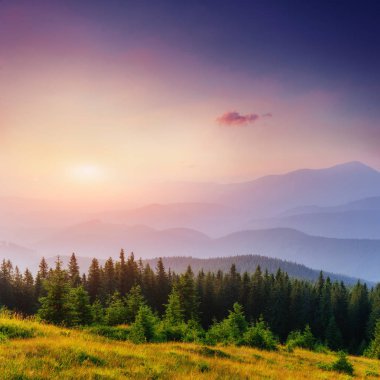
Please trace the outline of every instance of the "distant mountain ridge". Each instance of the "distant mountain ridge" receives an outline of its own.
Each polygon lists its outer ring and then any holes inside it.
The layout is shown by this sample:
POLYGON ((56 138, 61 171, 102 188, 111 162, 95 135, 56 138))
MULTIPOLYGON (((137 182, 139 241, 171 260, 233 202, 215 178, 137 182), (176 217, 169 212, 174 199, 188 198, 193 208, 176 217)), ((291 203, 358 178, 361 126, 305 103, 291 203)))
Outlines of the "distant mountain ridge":
POLYGON ((219 238, 211 238, 204 234, 194 230, 181 228, 177 229, 157 230, 144 226, 129 227, 124 225, 108 224, 96 221, 71 227, 62 233, 40 243, 33 248, 41 254, 48 255, 53 252, 65 255, 73 251, 82 256, 106 258, 123 248, 147 259, 159 256, 176 256, 213 257, 254 254, 262 255, 297 262, 318 270, 322 269, 327 271, 341 273, 349 276, 376 281, 380 279, 380 272, 376 269, 380 267, 380 240, 360 239, 339 239, 308 235, 289 228, 278 228, 259 230, 249 230, 232 233, 219 238))
POLYGON ((165 187, 164 192, 170 203, 164 204, 160 203, 159 189, 155 187, 156 203, 141 207, 129 208, 121 207, 108 211, 90 204, 79 206, 74 204, 51 201, 46 202, 12 198, 0 198, 0 240, 16 242, 18 246, 27 247, 21 255, 11 248, 0 249, 0 256, 17 257, 21 266, 34 255, 66 255, 74 251, 80 255, 106 257, 118 251, 123 247, 147 258, 162 256, 182 256, 205 257, 258 254, 297 262, 318 270, 320 269, 373 280, 380 280, 380 252, 380 172, 358 162, 351 162, 323 169, 303 169, 279 175, 266 176, 249 182, 226 184, 179 184, 179 188, 172 184, 165 187))
MULTIPOLYGON (((283 174, 266 176, 247 182, 227 184, 188 183, 173 184, 167 187, 164 193, 170 194, 170 202, 182 202, 180 203, 156 204, 136 209, 111 211, 97 215, 99 219, 113 223, 122 223, 128 225, 142 224, 159 229, 181 227, 194 229, 215 237, 246 229, 259 229, 279 227, 299 228, 303 222, 293 225, 293 221, 276 220, 294 214, 305 213, 304 208, 307 212, 314 213, 318 210, 323 212, 327 208, 337 207, 334 211, 344 211, 336 205, 352 202, 352 209, 360 210, 361 205, 371 212, 375 211, 369 206, 364 204, 364 198, 369 202, 375 202, 380 196, 380 172, 358 162, 351 162, 324 169, 303 169, 283 174), (186 194, 190 199, 177 199, 179 194, 186 194), (277 218, 272 224, 266 219, 277 218), (355 202, 359 202, 355 207, 355 202)), ((366 228, 364 227, 356 232, 354 236, 339 234, 339 227, 337 236, 328 235, 332 237, 379 238, 377 233, 365 234, 366 228)), ((314 234, 319 232, 318 227, 315 231, 311 228, 303 232, 314 234)), ((365 216, 359 220, 365 223, 365 216)), ((338 222, 344 224, 344 220, 338 222)), ((354 227, 349 231, 354 231, 354 227)))
POLYGON ((336 238, 373 239, 380 239, 380 197, 370 197, 339 205, 326 207, 312 205, 304 206, 290 209, 273 218, 259 219, 253 220, 248 224, 248 228, 253 229, 284 228, 290 228, 298 230, 308 234, 327 237, 336 238))

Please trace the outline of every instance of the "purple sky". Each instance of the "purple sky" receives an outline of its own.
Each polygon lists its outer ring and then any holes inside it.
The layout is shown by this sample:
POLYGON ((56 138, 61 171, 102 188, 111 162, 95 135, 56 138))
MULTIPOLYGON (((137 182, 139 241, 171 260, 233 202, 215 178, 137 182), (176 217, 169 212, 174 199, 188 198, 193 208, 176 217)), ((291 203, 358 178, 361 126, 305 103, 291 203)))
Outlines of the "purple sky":
POLYGON ((90 188, 94 197, 120 197, 137 184, 159 181, 243 181, 267 174, 284 172, 302 167, 322 167, 358 159, 380 170, 380 70, 380 3, 375 1, 190 1, 34 1, 2 0, 0 5, 0 169, 3 175, 1 195, 30 195, 38 197, 56 197, 87 196, 90 188))

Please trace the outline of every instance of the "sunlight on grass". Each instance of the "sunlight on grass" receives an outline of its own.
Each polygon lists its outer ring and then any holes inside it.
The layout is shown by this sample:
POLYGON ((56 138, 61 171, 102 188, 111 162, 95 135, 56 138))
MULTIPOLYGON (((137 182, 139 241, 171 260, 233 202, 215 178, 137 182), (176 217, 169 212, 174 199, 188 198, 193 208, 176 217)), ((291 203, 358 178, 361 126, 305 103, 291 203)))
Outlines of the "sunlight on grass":
MULTIPOLYGON (((32 319, 27 320, 2 314, 0 318, 0 330, 9 336, 0 343, 0 368, 1 378, 8 379, 157 379, 180 379, 184 378, 201 379, 346 379, 351 377, 337 372, 324 370, 320 365, 328 366, 336 360, 336 355, 331 353, 326 354, 297 349, 290 353, 284 348, 276 352, 263 351, 247 347, 221 346, 208 347, 194 344, 178 343, 144 344, 135 345, 129 342, 112 340, 85 330, 70 330, 40 323, 32 319)), ((376 360, 359 357, 348 357, 354 367, 355 377, 365 379, 377 378, 380 371, 380 363, 376 360)))

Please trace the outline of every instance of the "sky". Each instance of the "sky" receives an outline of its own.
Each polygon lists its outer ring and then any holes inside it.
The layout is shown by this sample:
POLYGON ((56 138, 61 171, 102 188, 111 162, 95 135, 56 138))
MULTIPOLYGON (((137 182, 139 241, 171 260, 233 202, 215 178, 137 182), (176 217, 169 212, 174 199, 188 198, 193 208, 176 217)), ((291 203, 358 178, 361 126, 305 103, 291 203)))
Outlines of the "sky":
POLYGON ((282 173, 304 167, 319 168, 356 160, 380 170, 380 22, 380 1, 266 1, 222 0, 184 1, 136 0, 80 1, 0 0, 0 195, 58 199, 119 199, 142 196, 139 190, 156 183, 178 181, 225 183, 250 180, 267 174, 282 173))

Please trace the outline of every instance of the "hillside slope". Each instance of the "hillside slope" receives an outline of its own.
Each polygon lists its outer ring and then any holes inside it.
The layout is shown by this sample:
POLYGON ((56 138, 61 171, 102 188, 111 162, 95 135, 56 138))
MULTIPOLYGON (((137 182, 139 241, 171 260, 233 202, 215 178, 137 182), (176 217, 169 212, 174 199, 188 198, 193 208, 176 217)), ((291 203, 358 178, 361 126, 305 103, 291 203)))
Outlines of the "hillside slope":
MULTIPOLYGON (((10 319, 0 316, 0 331, 24 332, 16 339, 10 339, 0 343, 0 373, 2 379, 27 379, 31 380, 60 379, 171 379, 281 379, 346 379, 347 375, 322 369, 321 366, 332 363, 337 357, 333 354, 316 353, 297 349, 291 354, 281 348, 276 352, 268 352, 246 347, 224 346, 206 348, 197 344, 175 343, 147 344, 135 345, 129 342, 116 342, 78 330, 71 330, 40 324, 36 322, 10 319)), ((380 361, 359 357, 350 357, 357 379, 377 378, 380 370, 380 361)))

